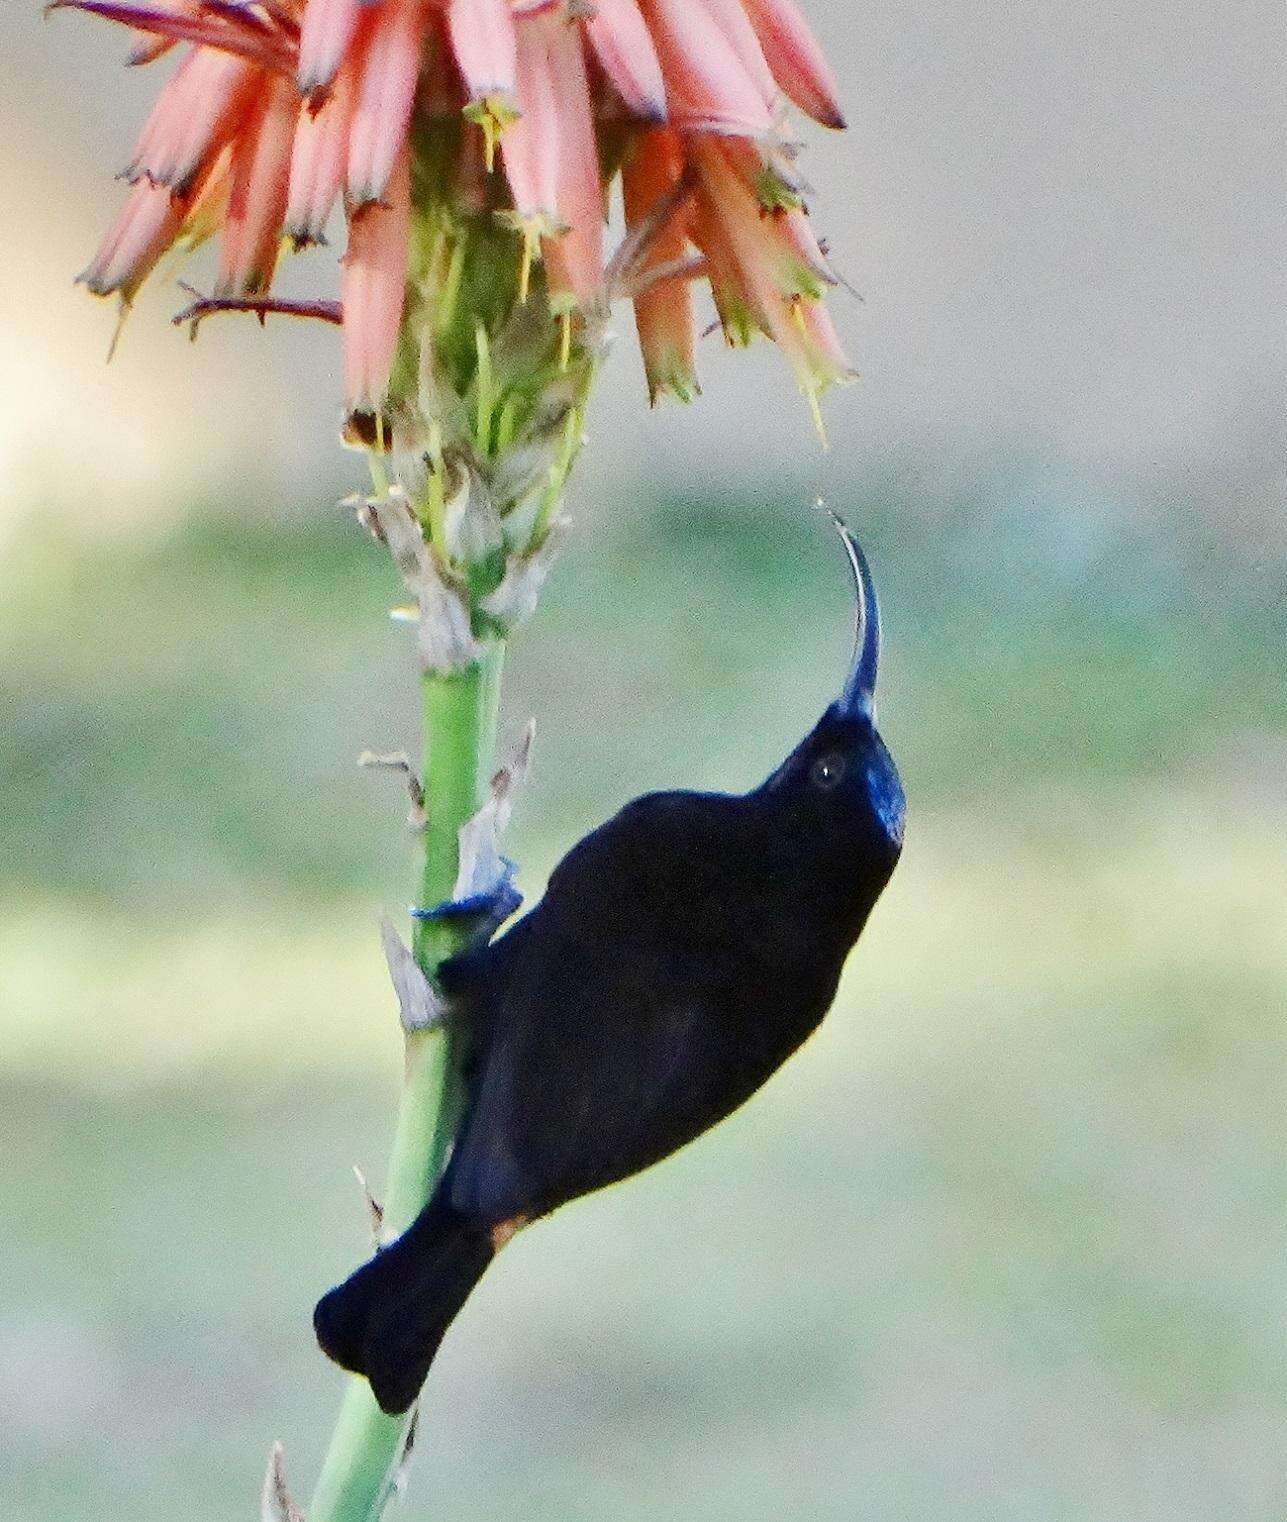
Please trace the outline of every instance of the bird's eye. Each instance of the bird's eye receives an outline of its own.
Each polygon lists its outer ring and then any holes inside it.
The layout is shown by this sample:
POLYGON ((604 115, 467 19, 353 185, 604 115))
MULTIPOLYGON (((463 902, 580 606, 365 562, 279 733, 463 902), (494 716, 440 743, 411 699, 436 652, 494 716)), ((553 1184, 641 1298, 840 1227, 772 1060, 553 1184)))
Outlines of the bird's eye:
POLYGON ((831 790, 843 779, 846 766, 845 757, 838 753, 830 753, 815 761, 811 769, 811 780, 815 786, 823 790, 831 790))

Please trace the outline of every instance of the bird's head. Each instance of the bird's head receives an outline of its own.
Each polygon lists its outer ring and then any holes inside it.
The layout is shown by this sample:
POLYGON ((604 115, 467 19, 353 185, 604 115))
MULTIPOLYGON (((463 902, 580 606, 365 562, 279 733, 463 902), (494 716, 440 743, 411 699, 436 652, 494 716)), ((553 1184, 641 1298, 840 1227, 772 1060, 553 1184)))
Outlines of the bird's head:
POLYGON ((902 848, 905 804, 903 788, 894 762, 876 727, 874 699, 881 638, 879 609, 871 572, 860 545, 843 523, 833 517, 853 574, 856 610, 854 655, 841 693, 811 731, 764 784, 764 790, 786 808, 798 828, 809 833, 816 849, 864 877, 873 872, 883 880, 893 869, 902 848))

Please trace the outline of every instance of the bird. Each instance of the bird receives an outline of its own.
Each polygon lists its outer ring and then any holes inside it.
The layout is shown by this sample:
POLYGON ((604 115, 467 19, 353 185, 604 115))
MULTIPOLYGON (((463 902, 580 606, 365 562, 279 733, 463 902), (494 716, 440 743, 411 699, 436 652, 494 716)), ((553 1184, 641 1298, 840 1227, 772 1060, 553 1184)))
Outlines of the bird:
POLYGON ((834 517, 852 574, 856 609, 854 654, 841 692, 801 742, 760 785, 743 794, 668 790, 638 797, 576 844, 553 870, 542 900, 503 934, 441 964, 437 977, 462 1038, 465 1104, 447 1166, 430 1200, 408 1228, 317 1303, 313 1323, 322 1351, 343 1367, 366 1378, 382 1411, 399 1414, 413 1406, 448 1328, 495 1256, 516 1232, 572 1200, 638 1173, 696 1139, 745 1103, 816 1029, 834 1000, 841 971, 901 856, 906 801, 897 768, 877 729, 874 699, 881 640, 879 609, 870 568, 856 537, 834 517))

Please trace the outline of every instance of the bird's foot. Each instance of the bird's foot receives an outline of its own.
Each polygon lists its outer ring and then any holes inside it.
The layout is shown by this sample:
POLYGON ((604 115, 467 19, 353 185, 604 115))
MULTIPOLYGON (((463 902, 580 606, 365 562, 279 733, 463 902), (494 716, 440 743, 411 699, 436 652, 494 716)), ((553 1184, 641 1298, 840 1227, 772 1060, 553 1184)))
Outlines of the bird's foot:
POLYGON ((515 863, 501 856, 498 860, 499 875, 488 888, 426 908, 414 908, 410 911, 413 919, 442 922, 458 927, 463 932, 465 948, 470 949, 488 943, 501 924, 522 906, 522 896, 514 885, 515 863))
POLYGON ((499 840, 509 820, 514 795, 527 776, 534 733, 534 721, 529 721, 513 757, 494 774, 487 798, 480 809, 459 828, 459 868, 451 899, 434 906, 411 909, 412 918, 450 923, 462 932, 464 949, 474 949, 487 943, 501 926, 523 903, 515 884, 516 864, 499 852, 499 840))
MULTIPOLYGON (((516 864, 499 852, 498 840, 509 818, 513 795, 527 773, 534 728, 529 722, 514 758, 494 775, 486 802, 458 831, 459 867, 451 899, 434 906, 411 908, 412 919, 445 923, 457 931, 458 951, 474 950, 487 945, 503 922, 519 909, 523 900, 514 883, 516 864)), ((407 1032, 418 1032, 444 1024, 448 1012, 445 1001, 387 916, 381 922, 382 941, 392 981, 398 998, 401 1022, 407 1032)), ((365 753, 362 764, 389 768, 404 773, 411 796, 413 823, 424 823, 424 795, 407 758, 400 753, 381 755, 365 753)))

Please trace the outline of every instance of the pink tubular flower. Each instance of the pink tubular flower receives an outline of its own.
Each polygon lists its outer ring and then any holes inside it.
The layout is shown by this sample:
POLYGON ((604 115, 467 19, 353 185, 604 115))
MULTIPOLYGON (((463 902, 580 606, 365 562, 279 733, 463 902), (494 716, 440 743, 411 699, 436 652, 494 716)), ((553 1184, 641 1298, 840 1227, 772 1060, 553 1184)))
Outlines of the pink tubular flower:
POLYGON ((183 221, 182 205, 167 187, 145 179, 134 186, 122 211, 92 260, 80 278, 93 293, 100 295, 119 292, 128 302, 159 259, 178 237, 183 221))
POLYGON ((406 142, 420 70, 427 8, 422 0, 382 0, 373 9, 348 140, 347 191, 356 210, 383 197, 399 153, 406 142))
POLYGON ((409 250, 410 194, 408 155, 404 145, 389 176, 387 203, 369 203, 351 218, 348 250, 343 260, 342 303, 346 331, 345 362, 346 393, 352 410, 374 412, 379 408, 393 362, 403 313, 409 250))
MULTIPOLYGON (((174 46, 174 39, 136 27, 132 32, 128 62, 133 65, 142 65, 154 61, 174 46)), ((196 7, 196 0, 161 0, 161 8, 175 14, 191 15, 196 7)))
POLYGON ((276 264, 287 203, 288 178, 298 111, 293 83, 277 74, 264 80, 251 114, 234 142, 231 164, 231 185, 221 245, 219 288, 221 294, 242 295, 259 293, 269 288, 276 264))
POLYGON ((355 34, 361 8, 361 0, 312 0, 302 8, 303 14, 299 36, 296 75, 301 95, 309 97, 328 88, 338 72, 355 34))
POLYGON ((802 111, 825 126, 842 130, 846 123, 838 101, 834 77, 825 57, 793 0, 742 0, 775 82, 802 111))
POLYGON ((469 105, 479 105, 494 97, 504 98, 513 94, 516 74, 516 28, 510 0, 449 0, 447 7, 447 26, 452 50, 467 92, 469 105))
MULTIPOLYGON (((666 391, 685 401, 697 390, 694 365, 694 325, 690 284, 682 268, 692 234, 691 217, 683 210, 653 236, 634 300, 637 331, 651 400, 666 391)), ((628 229, 643 227, 651 209, 680 188, 684 171, 684 150, 677 133, 662 128, 641 139, 623 167, 623 206, 628 229)))
POLYGON ((297 250, 322 241, 326 225, 344 183, 348 161, 348 144, 355 101, 356 78, 361 66, 361 54, 355 51, 345 62, 323 102, 299 112, 295 129, 289 177, 285 233, 297 250))
POLYGON ((253 109, 256 86, 262 82, 262 73, 243 60, 213 49, 204 48, 191 51, 165 88, 141 134, 126 174, 133 182, 144 177, 182 196, 223 144, 231 141, 253 109))
POLYGON ((424 310, 434 272, 416 264, 429 180, 457 211, 509 229, 521 303, 542 265, 544 295, 567 332, 619 294, 633 298, 650 393, 694 394, 692 281, 708 278, 726 338, 739 344, 761 331, 781 347, 809 399, 850 372, 820 299, 834 279, 810 225, 779 124, 787 101, 830 128, 843 126, 833 77, 794 0, 239 0, 53 0, 118 22, 131 29, 134 61, 148 61, 178 44, 186 49, 144 128, 128 172, 132 198, 83 278, 92 290, 129 301, 169 245, 194 244, 220 225, 219 296, 257 298, 270 283, 284 237, 298 248, 320 241, 331 210, 342 196, 349 226, 343 316, 348 407, 373 411, 383 406, 403 321, 424 310), (604 263, 605 192, 620 167, 628 230, 641 241, 632 261, 604 263), (455 120, 448 171, 425 147, 428 128, 455 120), (402 288, 409 271, 419 294, 413 303, 402 288))
POLYGON ((664 77, 651 33, 636 0, 600 0, 586 23, 586 32, 598 62, 620 95, 627 110, 642 121, 663 122, 666 117, 666 93, 664 77))

